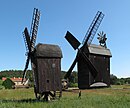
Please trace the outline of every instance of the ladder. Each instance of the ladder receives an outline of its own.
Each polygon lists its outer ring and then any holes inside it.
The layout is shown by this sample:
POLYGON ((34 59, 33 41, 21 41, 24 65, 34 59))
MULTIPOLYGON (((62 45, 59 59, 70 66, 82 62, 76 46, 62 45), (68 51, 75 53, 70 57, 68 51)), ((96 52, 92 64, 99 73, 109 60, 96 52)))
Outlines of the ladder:
POLYGON ((82 44, 85 45, 87 44, 89 46, 91 43, 98 28, 101 23, 102 19, 103 19, 104 15, 102 12, 98 11, 95 17, 94 18, 94 19, 91 24, 86 34, 85 35, 84 39, 83 40, 82 44))
POLYGON ((27 53, 26 51, 27 54, 29 52, 28 45, 26 39, 24 32, 23 33, 22 32, 25 44, 26 49, 27 53))
POLYGON ((32 36, 31 41, 31 51, 33 51, 35 46, 36 39, 38 28, 40 16, 40 11, 38 9, 34 8, 33 16, 32 21, 30 33, 30 36, 32 36))
POLYGON ((27 54, 29 52, 30 46, 30 36, 27 29, 26 27, 23 33, 23 36, 26 48, 27 54))

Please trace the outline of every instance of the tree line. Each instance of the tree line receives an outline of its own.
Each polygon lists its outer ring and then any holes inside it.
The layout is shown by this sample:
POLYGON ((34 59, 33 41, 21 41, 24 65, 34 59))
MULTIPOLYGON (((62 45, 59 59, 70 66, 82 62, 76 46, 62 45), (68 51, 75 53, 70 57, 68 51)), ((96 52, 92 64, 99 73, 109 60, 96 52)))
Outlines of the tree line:
MULTIPOLYGON (((23 75, 23 71, 21 70, 3 70, 5 71, 1 71, 0 74, 0 79, 2 79, 2 77, 10 78, 17 77, 15 78, 21 77, 22 79, 23 75)), ((27 70, 27 72, 26 77, 30 79, 30 81, 33 81, 32 72, 31 70, 27 70)))
MULTIPOLYGON (((3 70, 5 71, 1 71, 0 74, 0 79, 2 79, 2 77, 10 78, 15 77, 23 77, 23 71, 21 70, 3 70)), ((130 84, 130 77, 126 78, 117 78, 117 76, 112 74, 110 76, 110 81, 111 85, 117 85, 130 84)), ((77 83, 78 81, 78 75, 76 71, 73 71, 69 79, 69 82, 72 83, 77 83)), ((30 81, 33 82, 33 78, 32 71, 30 70, 28 70, 26 76, 27 79, 28 77, 30 81)), ((62 71, 61 73, 61 77, 63 80, 66 73, 66 71, 62 71)))

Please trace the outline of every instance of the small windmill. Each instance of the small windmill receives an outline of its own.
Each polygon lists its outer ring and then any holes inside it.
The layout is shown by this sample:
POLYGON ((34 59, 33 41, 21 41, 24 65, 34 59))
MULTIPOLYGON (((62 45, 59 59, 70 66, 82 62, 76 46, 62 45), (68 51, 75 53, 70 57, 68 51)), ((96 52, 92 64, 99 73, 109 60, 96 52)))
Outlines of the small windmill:
POLYGON ((69 78, 69 75, 70 77, 72 71, 76 64, 77 62, 78 64, 78 87, 81 89, 85 89, 90 87, 90 85, 89 81, 91 74, 93 77, 93 79, 95 79, 98 73, 98 71, 93 63, 90 61, 89 56, 89 50, 88 48, 90 45, 99 26, 104 16, 104 14, 103 13, 98 11, 88 30, 86 34, 82 43, 82 47, 79 48, 80 44, 80 43, 68 30, 65 37, 67 40, 75 50, 78 49, 77 55, 76 56, 73 62, 65 76, 65 78, 69 78))
POLYGON ((106 39, 106 34, 102 31, 103 32, 99 32, 98 35, 97 39, 99 40, 100 45, 106 48, 107 48, 106 43, 107 37, 106 39))

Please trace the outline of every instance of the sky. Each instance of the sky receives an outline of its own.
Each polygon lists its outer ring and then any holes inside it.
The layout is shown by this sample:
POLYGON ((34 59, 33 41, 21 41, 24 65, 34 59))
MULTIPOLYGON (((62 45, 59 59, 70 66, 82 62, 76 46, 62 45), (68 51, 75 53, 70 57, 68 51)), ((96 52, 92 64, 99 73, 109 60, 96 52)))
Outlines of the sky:
MULTIPOLYGON (((107 35, 107 46, 111 51, 112 55, 111 62, 111 74, 113 74, 120 78, 123 77, 130 77, 130 52, 129 48, 130 44, 130 16, 129 12, 130 8, 129 3, 130 5, 130 0, 1 0, 0 3, 0 50, 1 48, 0 55, 0 71, 7 70, 23 70, 25 65, 26 59, 26 55, 25 57, 26 50, 23 38, 22 33, 26 26, 30 31, 30 25, 31 27, 33 9, 36 8, 40 9, 41 15, 40 22, 38 32, 36 43, 53 44, 59 45, 62 51, 63 55, 61 66, 62 70, 67 71, 75 58, 76 52, 69 44, 64 37, 67 31, 70 31, 81 43, 94 17, 98 11, 103 12, 105 16, 97 32, 104 31, 107 35)), ((92 43, 98 44, 97 33, 94 38, 92 43)))

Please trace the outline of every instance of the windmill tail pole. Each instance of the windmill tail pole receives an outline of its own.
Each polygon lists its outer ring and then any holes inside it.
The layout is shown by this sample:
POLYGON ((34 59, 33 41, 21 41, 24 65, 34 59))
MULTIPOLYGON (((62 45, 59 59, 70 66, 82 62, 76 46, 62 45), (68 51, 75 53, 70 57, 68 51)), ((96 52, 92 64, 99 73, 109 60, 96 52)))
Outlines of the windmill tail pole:
POLYGON ((25 79, 25 76, 26 72, 23 74, 22 80, 21 84, 22 82, 22 85, 25 79))
POLYGON ((21 84, 23 84, 24 78, 22 78, 22 80, 21 84))

